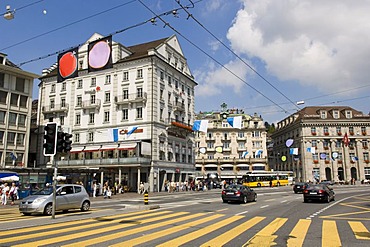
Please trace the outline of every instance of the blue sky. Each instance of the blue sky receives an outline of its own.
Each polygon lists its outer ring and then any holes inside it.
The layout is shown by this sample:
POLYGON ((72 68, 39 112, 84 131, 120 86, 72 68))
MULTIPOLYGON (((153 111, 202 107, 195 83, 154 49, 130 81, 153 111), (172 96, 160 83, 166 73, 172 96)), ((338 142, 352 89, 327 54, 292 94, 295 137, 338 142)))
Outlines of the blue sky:
MULTIPOLYGON (((193 0, 195 7, 187 9, 194 18, 188 18, 188 14, 183 10, 179 10, 177 17, 171 14, 163 16, 164 20, 180 34, 166 26, 157 18, 156 26, 149 23, 113 35, 113 40, 129 46, 177 34, 190 68, 198 84, 195 90, 196 96, 196 112, 220 110, 220 105, 225 102, 229 108, 239 108, 250 114, 256 113, 270 123, 278 121, 305 106, 331 105, 336 106, 348 105, 368 115, 370 109, 369 105, 370 91, 370 47, 370 1, 360 0, 354 4, 350 1, 342 0, 327 0, 323 1, 305 0, 207 0, 199 1, 193 0), (305 104, 297 106, 293 103, 304 100, 305 104)), ((106 35, 128 28, 154 17, 149 8, 156 14, 164 13, 180 7, 177 0, 109 0, 105 1, 89 0, 66 0, 62 1, 42 0, 8 0, 0 2, 0 13, 4 13, 8 4, 15 12, 15 18, 11 21, 0 18, 0 52, 7 54, 10 60, 18 64, 42 57, 85 42, 95 32, 106 35)), ((22 69, 38 74, 56 62, 57 55, 51 55, 46 58, 22 65, 22 69)), ((190 4, 190 0, 179 0, 183 6, 190 4)), ((37 83, 34 85, 34 98, 37 98, 37 83)))

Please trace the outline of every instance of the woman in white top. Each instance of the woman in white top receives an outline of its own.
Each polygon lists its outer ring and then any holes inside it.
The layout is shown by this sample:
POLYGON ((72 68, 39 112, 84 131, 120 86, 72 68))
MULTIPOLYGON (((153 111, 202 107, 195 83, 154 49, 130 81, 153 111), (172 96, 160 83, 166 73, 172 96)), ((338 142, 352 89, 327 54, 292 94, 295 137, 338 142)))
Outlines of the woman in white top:
POLYGON ((13 201, 17 200, 18 196, 18 188, 15 183, 12 183, 12 185, 10 189, 9 194, 11 201, 11 205, 14 205, 15 202, 13 201))
POLYGON ((7 203, 7 199, 9 192, 9 187, 7 183, 5 183, 2 189, 2 193, 1 198, 2 205, 6 205, 7 203))

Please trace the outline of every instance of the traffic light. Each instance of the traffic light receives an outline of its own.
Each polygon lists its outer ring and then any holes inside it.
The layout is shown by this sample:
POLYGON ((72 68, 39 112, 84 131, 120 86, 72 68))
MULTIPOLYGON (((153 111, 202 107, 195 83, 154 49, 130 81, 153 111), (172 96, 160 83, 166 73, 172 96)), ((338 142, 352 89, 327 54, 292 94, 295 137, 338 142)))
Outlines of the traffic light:
POLYGON ((58 131, 57 136, 56 152, 59 153, 60 153, 64 152, 65 144, 65 139, 64 141, 65 135, 65 133, 61 131, 58 131))
POLYGON ((64 150, 65 152, 69 152, 72 148, 71 146, 72 142, 71 137, 72 139, 72 134, 66 133, 65 132, 64 139, 64 150))
POLYGON ((53 156, 56 154, 56 150, 57 132, 57 123, 50 122, 49 124, 48 122, 44 128, 45 132, 44 138, 43 151, 44 156, 53 156))

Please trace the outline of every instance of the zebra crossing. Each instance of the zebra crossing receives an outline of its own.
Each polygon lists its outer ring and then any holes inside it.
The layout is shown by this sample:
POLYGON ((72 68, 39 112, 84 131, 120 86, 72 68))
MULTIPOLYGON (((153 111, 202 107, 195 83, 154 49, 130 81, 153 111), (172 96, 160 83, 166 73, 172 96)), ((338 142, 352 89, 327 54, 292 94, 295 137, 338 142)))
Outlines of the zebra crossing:
POLYGON ((322 219, 301 219, 288 225, 289 218, 276 218, 261 216, 249 217, 241 215, 229 215, 223 212, 205 212, 193 214, 185 211, 176 212, 169 210, 148 211, 134 212, 94 218, 7 230, 0 232, 0 246, 66 246, 70 247, 93 246, 181 246, 270 246, 274 245, 283 246, 305 246, 308 242, 317 241, 316 244, 323 246, 366 246, 370 244, 370 222, 322 219), (346 233, 344 238, 339 235, 342 231, 346 233), (315 232, 320 229, 319 237, 315 232), (286 235, 284 231, 290 232, 286 235))

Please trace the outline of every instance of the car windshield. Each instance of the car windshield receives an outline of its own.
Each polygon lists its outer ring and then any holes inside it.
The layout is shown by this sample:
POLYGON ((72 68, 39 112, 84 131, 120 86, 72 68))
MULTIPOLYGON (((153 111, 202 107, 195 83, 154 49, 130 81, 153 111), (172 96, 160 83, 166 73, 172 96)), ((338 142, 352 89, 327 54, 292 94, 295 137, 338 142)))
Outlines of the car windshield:
MULTIPOLYGON (((53 187, 46 187, 44 188, 32 193, 32 195, 51 195, 53 192, 53 187)), ((57 188, 55 189, 57 189, 61 186, 57 186, 57 188)))
POLYGON ((320 190, 321 189, 322 190, 326 188, 324 187, 326 186, 322 185, 318 184, 320 185, 311 185, 307 188, 310 189, 320 190))
POLYGON ((240 190, 242 186, 243 185, 230 185, 225 189, 232 190, 240 190))

